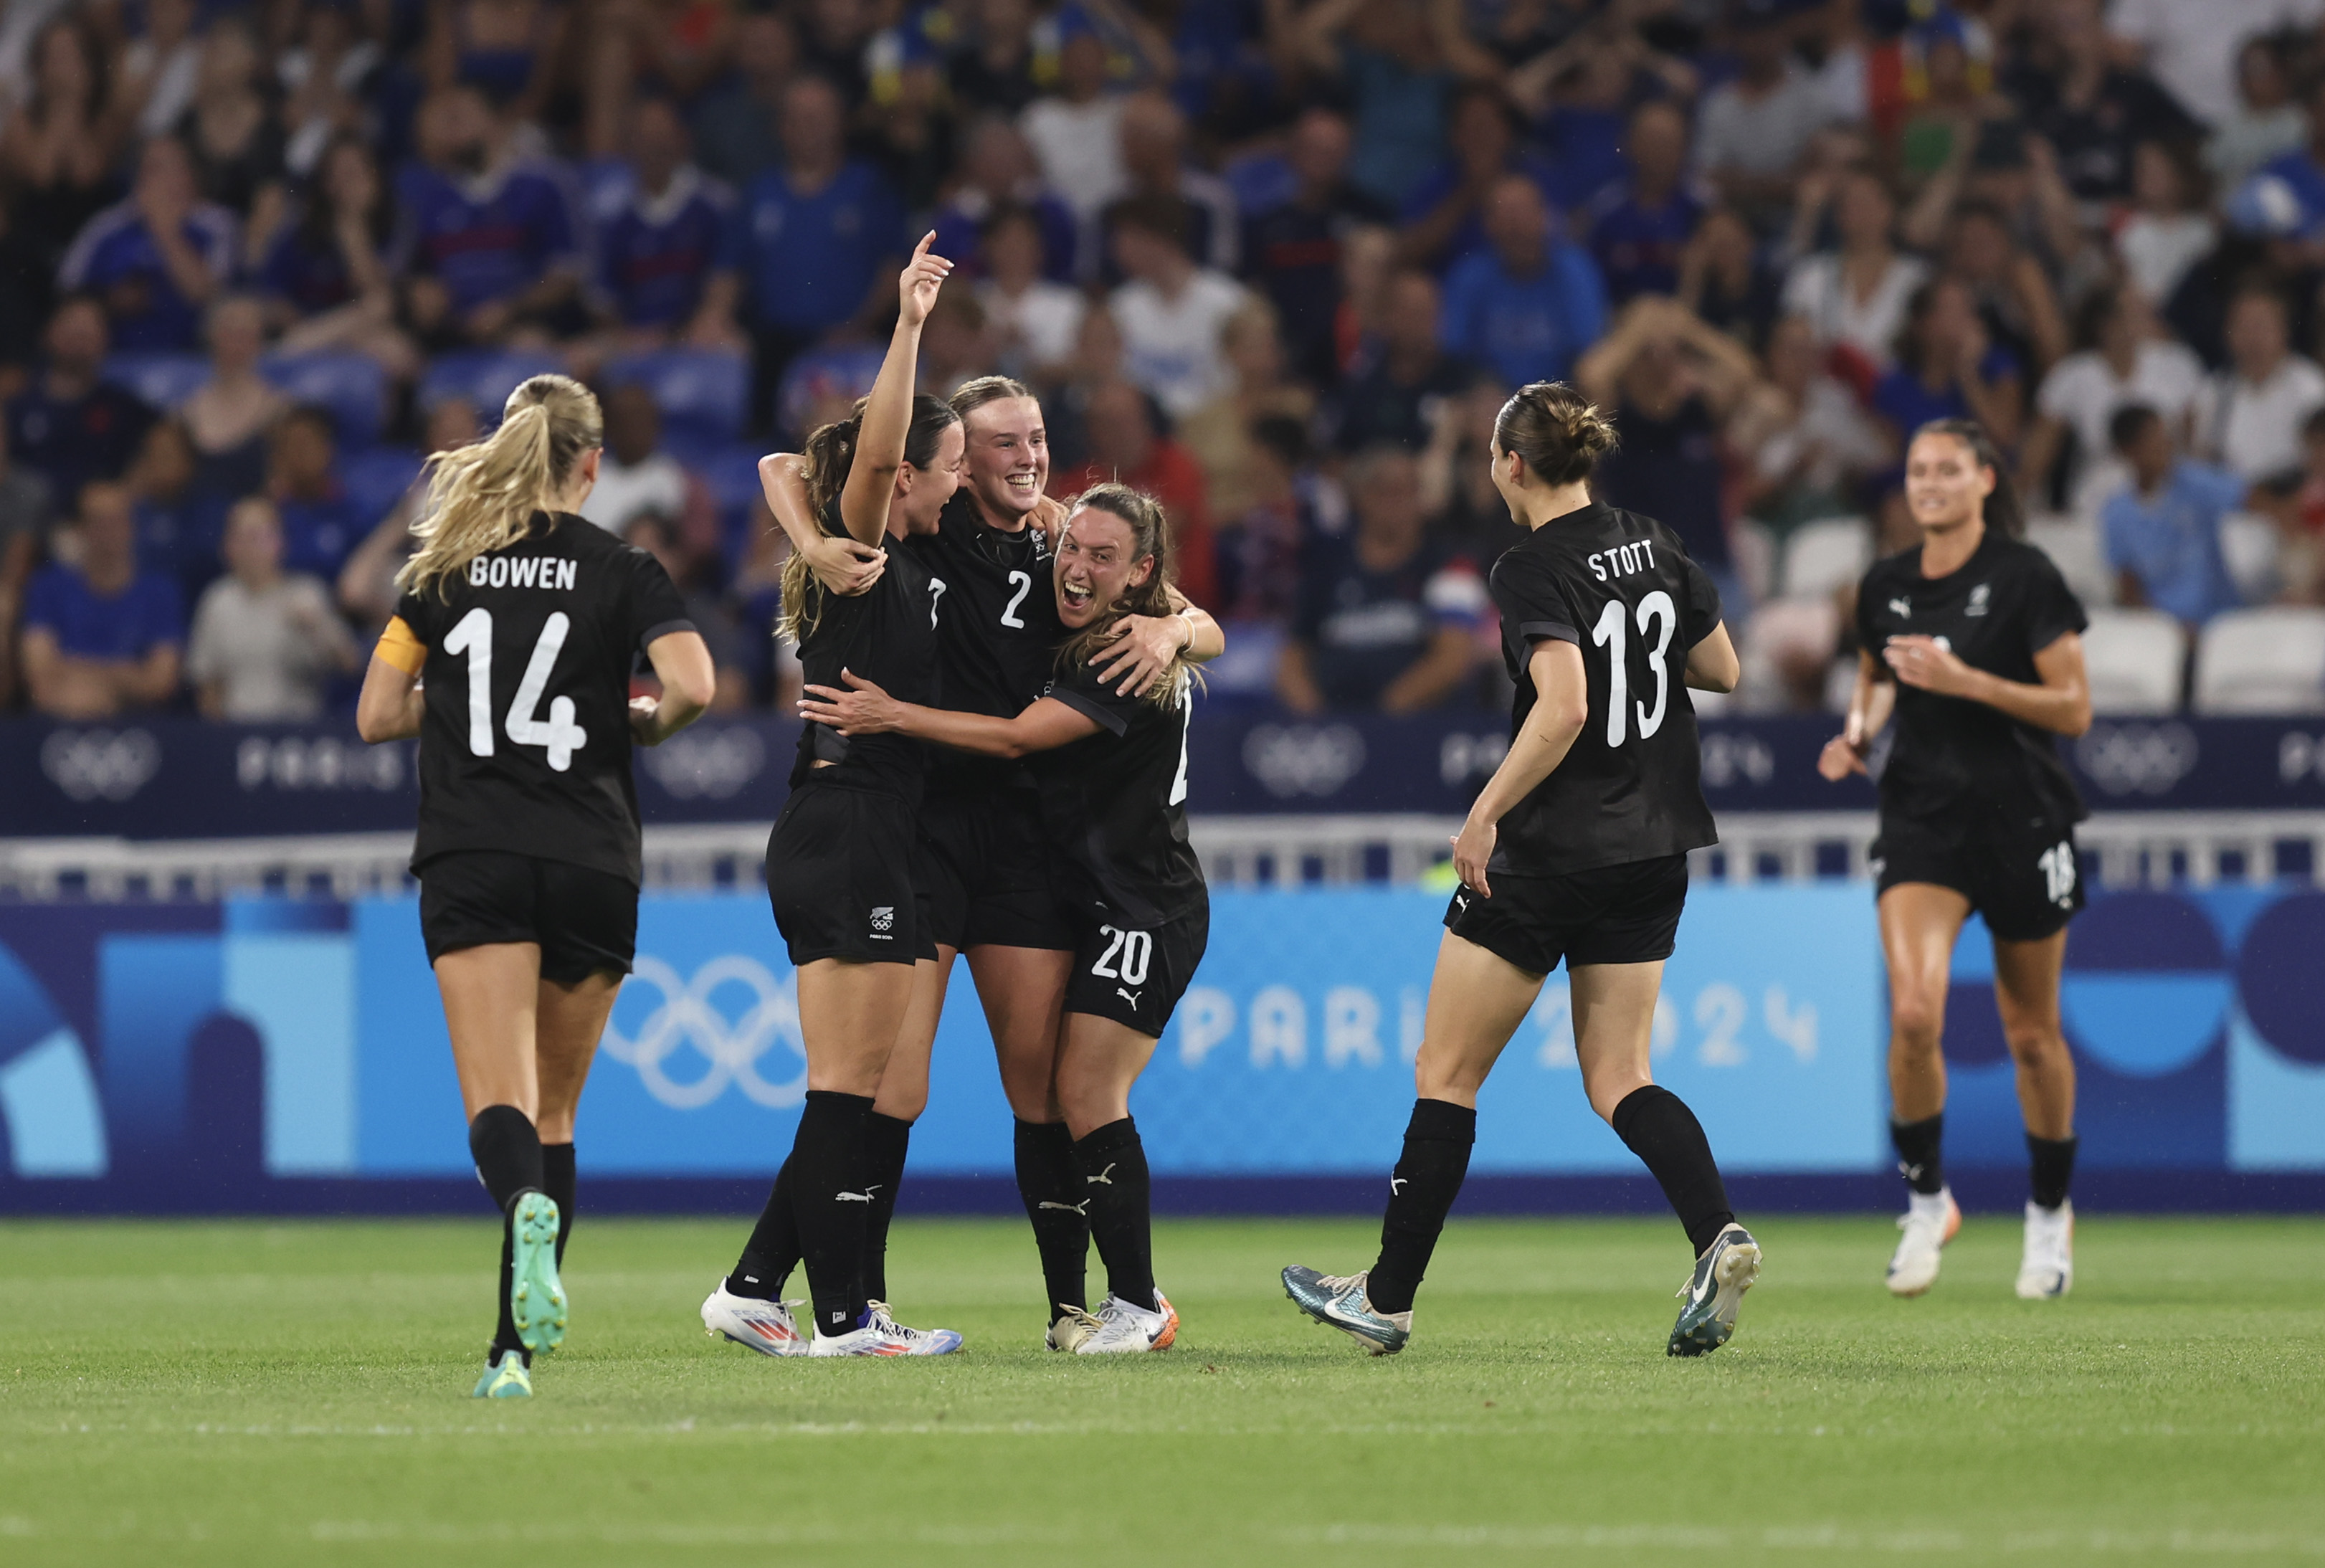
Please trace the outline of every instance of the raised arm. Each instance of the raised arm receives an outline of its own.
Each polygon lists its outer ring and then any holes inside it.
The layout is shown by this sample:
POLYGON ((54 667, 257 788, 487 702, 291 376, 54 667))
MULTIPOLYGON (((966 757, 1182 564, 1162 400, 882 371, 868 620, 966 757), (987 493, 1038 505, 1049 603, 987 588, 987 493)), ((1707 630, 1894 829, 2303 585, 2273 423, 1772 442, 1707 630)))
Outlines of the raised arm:
POLYGON ((1061 747, 1098 732, 1099 724, 1080 710, 1054 698, 1041 698, 1014 718, 1003 718, 940 710, 897 701, 878 686, 843 670, 846 690, 810 684, 798 705, 802 718, 831 726, 846 737, 892 732, 977 754, 1013 759, 1061 747))
POLYGON ((936 235, 932 229, 922 237, 899 279, 900 312, 886 355, 867 402, 850 471, 839 496, 841 518, 850 536, 866 544, 875 543, 885 535, 895 476, 902 464, 910 428, 922 330, 951 264, 929 253, 936 235))
POLYGON ((1534 644, 1528 665, 1528 677, 1535 685, 1538 698, 1524 725, 1474 803, 1454 844, 1454 861, 1461 882, 1487 898, 1491 896, 1486 871, 1496 841, 1498 821, 1552 774, 1563 760, 1589 718, 1588 677, 1578 645, 1563 640, 1543 639, 1534 644))

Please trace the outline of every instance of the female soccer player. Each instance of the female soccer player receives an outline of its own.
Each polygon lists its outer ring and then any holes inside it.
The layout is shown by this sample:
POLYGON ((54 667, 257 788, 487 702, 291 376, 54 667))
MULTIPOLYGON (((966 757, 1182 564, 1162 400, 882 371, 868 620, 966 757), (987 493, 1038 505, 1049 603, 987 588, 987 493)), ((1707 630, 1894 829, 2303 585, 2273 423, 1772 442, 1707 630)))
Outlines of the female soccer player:
MULTIPOLYGON (((1053 1091, 1061 1015, 1077 937, 1056 906, 1053 854, 1043 835, 1034 780, 1022 762, 936 748, 921 811, 921 845, 937 947, 937 989, 920 1005, 883 1078, 869 1124, 875 1187, 866 1253, 869 1276, 883 1282, 886 1227, 903 1176, 911 1125, 926 1106, 931 1053, 954 956, 965 951, 996 1050, 1004 1090, 1014 1109, 1016 1176, 1042 1264, 1051 1349, 1066 1349, 1082 1323, 1088 1234, 1068 1128, 1053 1091)), ((1044 692, 1064 634, 1049 586, 1061 506, 1044 497, 1050 459, 1040 404, 1020 382, 991 376, 967 383, 950 399, 967 437, 962 486, 940 513, 935 532, 912 535, 907 545, 948 591, 937 634, 945 703, 956 710, 1013 718, 1044 692)), ((1207 661, 1225 648, 1217 623, 1174 592, 1156 614, 1124 616, 1097 656, 1100 679, 1134 695, 1151 690, 1177 658, 1207 661)), ((878 551, 820 533, 794 466, 792 476, 769 491, 773 512, 823 585, 838 592, 856 591, 885 566, 878 551)))
POLYGON ((2082 734, 2092 719, 2080 636, 2088 619, 2048 556, 2021 540, 2018 505, 1994 444, 1978 423, 1947 419, 1921 426, 1907 450, 1906 494, 1922 543, 1874 564, 1861 584, 1857 616, 1861 663, 1844 730, 1823 748, 1819 769, 1831 781, 1866 771, 1870 747, 1894 710, 1898 729, 1879 780, 1880 832, 1872 852, 1892 1010, 1892 1135, 1912 1195, 1886 1283, 1901 1297, 1928 1291, 1961 1217, 1943 1178, 1941 1144, 1947 1080, 1941 1044, 1953 947, 1969 913, 1981 913, 1993 941, 1996 1000, 2015 1067, 2032 1169, 2016 1294, 2028 1300, 2063 1295, 2071 1286, 2074 1067, 2061 1028, 2060 986, 2068 922, 2084 902, 2071 825, 2086 814, 2052 738, 2082 734))
POLYGON ((1172 605, 1168 526, 1159 504, 1124 485, 1098 485, 1076 501, 1060 535, 1053 577, 1054 611, 1064 636, 1046 693, 1010 718, 944 710, 904 700, 851 668, 841 682, 809 681, 801 713, 850 738, 898 733, 990 757, 1026 760, 1037 786, 1042 826, 1065 875, 1058 892, 1074 938, 1053 1085, 1070 1137, 1076 1183, 1063 1201, 1081 1208, 1108 1275, 1109 1294, 1094 1315, 1071 1302, 1051 1344, 1089 1355, 1163 1350, 1173 1341, 1179 1320, 1153 1281, 1147 1162, 1126 1099, 1201 958, 1208 936, 1208 897, 1200 866, 1188 842, 1184 808, 1192 676, 1182 654, 1144 694, 1127 691, 1093 668, 1127 616, 1166 617, 1172 605))
POLYGON ((1367 1272, 1331 1277, 1295 1265, 1282 1274, 1286 1292, 1301 1309, 1376 1354, 1396 1354, 1409 1341, 1414 1294, 1468 1165, 1479 1088, 1561 958, 1568 964, 1577 1054, 1589 1103, 1659 1180, 1697 1257, 1667 1348, 1672 1356, 1702 1355, 1725 1344, 1760 1266, 1760 1247, 1734 1217, 1705 1135, 1684 1102, 1650 1080, 1653 1012, 1688 889, 1687 852, 1717 840, 1700 789, 1697 725, 1684 685, 1726 692, 1740 674, 1712 583, 1663 524, 1592 501, 1587 480, 1616 438, 1606 417, 1568 385, 1534 383, 1510 398, 1496 421, 1492 475, 1514 522, 1531 532, 1499 558, 1491 573, 1507 670, 1515 685, 1510 750, 1473 805, 1453 848, 1460 883, 1446 915, 1415 1072, 1418 1097, 1391 1184, 1379 1257, 1367 1272))
POLYGON ((634 953, 642 836, 631 771, 631 743, 657 744, 704 712, 714 689, 713 661, 662 566, 576 515, 598 476, 602 422, 596 397, 564 376, 540 376, 516 388, 493 436, 434 456, 424 513, 412 528, 419 548, 397 575, 402 597, 372 658, 358 703, 358 730, 370 743, 418 736, 421 799, 412 869, 421 883, 421 931, 441 994, 478 1174, 505 1215, 497 1322, 477 1396, 529 1397, 531 1356, 562 1342, 568 1306, 558 1270, 575 1215, 574 1116, 593 1053, 634 953), (628 699, 632 667, 642 650, 662 685, 660 698, 628 699))
MULTIPOLYGON (((919 997, 933 988, 935 951, 913 855, 925 756, 917 743, 893 736, 851 739, 809 725, 768 846, 767 877, 773 909, 794 969, 809 1086, 794 1145, 735 1269, 701 1305, 704 1327, 764 1353, 827 1356, 943 1354, 959 1347, 959 1333, 900 1327, 865 1276, 866 1220, 878 1194, 866 1126, 883 1072, 919 997), (803 1339, 779 1293, 794 1260, 804 1257, 815 1314, 812 1336, 803 1339)), ((899 282, 901 313, 872 393, 850 418, 815 431, 806 451, 808 500, 823 530, 868 544, 929 529, 957 487, 964 444, 959 419, 945 403, 912 392, 922 326, 952 264, 928 253, 934 233, 923 237, 899 282)), ((851 598, 825 594, 800 555, 783 570, 784 634, 795 639, 807 679, 836 681, 843 668, 867 669, 914 696, 934 698, 941 588, 910 553, 899 552, 866 593, 851 598)), ((770 489, 781 458, 762 461, 770 489)))

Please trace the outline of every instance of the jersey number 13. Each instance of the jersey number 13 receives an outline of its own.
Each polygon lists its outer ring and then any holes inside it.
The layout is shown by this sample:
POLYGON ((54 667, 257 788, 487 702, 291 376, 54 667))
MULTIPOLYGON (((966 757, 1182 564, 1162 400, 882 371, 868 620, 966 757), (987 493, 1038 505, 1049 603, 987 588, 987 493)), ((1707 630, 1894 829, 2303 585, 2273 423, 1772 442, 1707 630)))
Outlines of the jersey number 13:
MULTIPOLYGON (((1669 593, 1659 589, 1644 596, 1635 610, 1636 625, 1654 682, 1654 700, 1651 710, 1644 702, 1636 703, 1636 734, 1642 741, 1655 735, 1666 718, 1670 683, 1667 654, 1678 622, 1675 604, 1669 593)), ((1609 663, 1609 697, 1607 719, 1607 744, 1610 748, 1625 745, 1633 706, 1627 662, 1629 608, 1621 598, 1607 601, 1591 634, 1594 646, 1607 649, 1609 663)))
MULTIPOLYGON (((573 755, 586 744, 587 734, 576 721, 573 699, 560 694, 551 700, 545 721, 537 713, 553 666, 569 634, 570 621, 563 610, 550 614, 533 648, 505 719, 506 735, 514 745, 544 747, 550 768, 560 772, 569 770, 573 755)), ((479 757, 496 755, 496 738, 491 709, 494 619, 489 610, 477 606, 466 612, 444 641, 447 654, 465 656, 468 665, 468 741, 472 754, 479 757)))

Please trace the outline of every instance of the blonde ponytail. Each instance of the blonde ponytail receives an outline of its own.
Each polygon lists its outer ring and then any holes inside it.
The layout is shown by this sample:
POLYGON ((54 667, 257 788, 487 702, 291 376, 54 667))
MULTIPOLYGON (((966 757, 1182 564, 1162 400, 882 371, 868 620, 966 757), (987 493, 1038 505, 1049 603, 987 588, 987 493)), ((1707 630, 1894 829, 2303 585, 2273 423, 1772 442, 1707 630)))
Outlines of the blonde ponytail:
POLYGON ((411 529, 419 547, 395 575, 398 588, 417 594, 433 588, 441 598, 446 584, 477 558, 510 546, 528 532, 534 514, 546 509, 569 482, 582 456, 602 445, 602 417, 597 397, 578 382, 559 374, 530 377, 509 395, 500 427, 485 439, 430 457, 426 506, 411 529))

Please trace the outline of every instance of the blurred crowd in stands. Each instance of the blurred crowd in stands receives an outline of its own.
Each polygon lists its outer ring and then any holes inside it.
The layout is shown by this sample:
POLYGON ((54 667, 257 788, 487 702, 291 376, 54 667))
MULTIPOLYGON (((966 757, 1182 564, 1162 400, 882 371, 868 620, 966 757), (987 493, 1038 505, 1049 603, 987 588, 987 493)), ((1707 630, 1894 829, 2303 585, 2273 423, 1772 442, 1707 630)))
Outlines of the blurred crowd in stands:
POLYGON ((2011 456, 2035 538, 2154 663, 2226 614, 2325 601, 2325 0, 9 0, 0 20, 0 704, 84 721, 174 706, 237 721, 310 719, 345 706, 392 598, 423 453, 475 438, 524 375, 565 368, 601 392, 608 453, 588 516, 665 561, 711 641, 727 710, 786 703, 796 669, 772 634, 783 546, 758 498, 753 459, 845 410, 877 367, 903 255, 928 227, 961 268, 925 334, 927 388, 1000 369, 1040 389, 1057 494, 1116 476, 1157 494, 1174 519, 1186 589, 1231 627, 1212 691, 1308 712, 1496 704, 1505 691, 1485 572, 1514 535, 1487 475, 1494 411, 1516 384, 1567 377, 1616 413, 1622 442, 1599 493, 1670 524, 1719 582, 1746 659, 1745 709, 1812 710, 1846 688, 1854 583, 1873 555, 1908 545, 1900 438, 1929 418, 1976 416, 2011 456))

